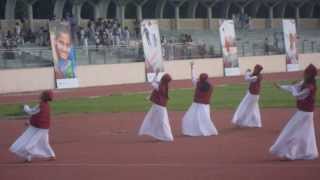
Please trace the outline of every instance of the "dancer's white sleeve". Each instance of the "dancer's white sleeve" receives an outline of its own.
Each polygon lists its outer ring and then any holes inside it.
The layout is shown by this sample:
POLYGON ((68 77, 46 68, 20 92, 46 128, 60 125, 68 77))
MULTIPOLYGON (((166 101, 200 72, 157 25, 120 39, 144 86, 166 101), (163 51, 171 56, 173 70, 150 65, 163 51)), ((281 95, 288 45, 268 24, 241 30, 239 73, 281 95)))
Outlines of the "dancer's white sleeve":
POLYGON ((191 73, 191 77, 193 86, 196 86, 198 80, 197 80, 194 68, 192 68, 191 73))
POLYGON ((245 75, 244 79, 247 81, 251 82, 255 82, 257 80, 257 76, 251 76, 251 72, 246 72, 245 75))
POLYGON ((36 105, 36 106, 32 108, 29 106, 28 105, 24 105, 24 108, 23 108, 25 112, 29 115, 33 115, 39 113, 40 111, 39 105, 36 105))
POLYGON ((300 82, 293 85, 282 85, 279 87, 283 90, 290 92, 293 96, 298 98, 299 99, 303 99, 305 98, 309 95, 310 91, 310 90, 306 88, 307 89, 300 90, 301 88, 302 83, 303 85, 303 81, 300 81, 300 82))
POLYGON ((160 89, 159 88, 159 82, 157 80, 157 75, 155 75, 151 83, 152 88, 156 90, 160 89))
POLYGON ((302 91, 298 91, 298 89, 294 88, 292 94, 293 96, 299 99, 304 99, 310 94, 310 90, 307 88, 303 89, 302 91))
POLYGON ((294 90, 295 92, 295 87, 292 85, 281 85, 280 88, 285 91, 289 91, 287 92, 293 93, 294 90))

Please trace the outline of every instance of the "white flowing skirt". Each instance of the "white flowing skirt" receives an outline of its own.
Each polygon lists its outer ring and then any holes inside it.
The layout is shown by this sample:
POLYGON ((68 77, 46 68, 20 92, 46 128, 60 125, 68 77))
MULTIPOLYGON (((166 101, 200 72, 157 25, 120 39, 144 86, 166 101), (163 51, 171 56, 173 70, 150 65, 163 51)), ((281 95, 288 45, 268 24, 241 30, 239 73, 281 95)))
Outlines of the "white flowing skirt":
POLYGON ((294 115, 286 125, 277 139, 275 143, 270 149, 270 153, 271 153, 281 158, 286 158, 292 160, 300 159, 309 160, 314 159, 318 157, 318 151, 316 143, 313 116, 313 112, 309 112, 297 111, 294 115))
POLYGON ((29 126, 25 132, 11 145, 10 150, 12 152, 22 158, 27 159, 28 157, 47 158, 55 157, 55 153, 54 152, 49 144, 49 142, 48 129, 42 129, 31 126, 29 126))
POLYGON ((185 114, 182 120, 182 132, 184 135, 195 136, 205 136, 215 135, 219 134, 211 119, 210 114, 210 105, 197 103, 193 102, 189 109, 188 110, 185 114))
POLYGON ((248 91, 246 95, 243 99, 237 109, 233 117, 232 122, 233 123, 239 126, 244 127, 262 127, 260 111, 258 101, 259 103, 259 95, 253 95, 249 92, 248 91))
POLYGON ((164 141, 173 141, 173 138, 170 125, 169 122, 168 113, 166 107, 161 106, 156 104, 153 104, 151 108, 145 117, 139 131, 139 135, 149 135, 157 139, 164 141))

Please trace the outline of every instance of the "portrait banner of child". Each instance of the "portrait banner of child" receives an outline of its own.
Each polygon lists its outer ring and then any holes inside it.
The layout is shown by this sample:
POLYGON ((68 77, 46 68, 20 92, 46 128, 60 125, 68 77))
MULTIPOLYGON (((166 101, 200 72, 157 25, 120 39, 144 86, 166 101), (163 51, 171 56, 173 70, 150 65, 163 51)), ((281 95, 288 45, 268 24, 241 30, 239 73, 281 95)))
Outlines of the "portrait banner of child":
POLYGON ((74 88, 79 86, 79 85, 75 70, 76 70, 76 55, 72 40, 72 38, 70 30, 70 26, 68 22, 50 22, 50 37, 53 57, 54 65, 54 69, 55 77, 57 85, 57 88, 74 88))
POLYGON ((144 51, 145 61, 147 80, 149 82, 151 82, 156 73, 156 72, 160 72, 159 77, 160 79, 163 74, 164 68, 162 52, 159 29, 158 21, 154 20, 145 20, 141 22, 141 31, 143 47, 144 51))
POLYGON ((286 55, 286 59, 287 71, 298 71, 300 70, 299 66, 298 47, 297 49, 298 43, 298 37, 296 31, 296 24, 294 19, 284 19, 282 23, 283 23, 283 31, 285 47, 286 55))
POLYGON ((219 30, 221 45, 222 46, 223 60, 224 72, 225 76, 229 76, 240 75, 239 61, 238 59, 236 41, 236 37, 234 24, 233 20, 227 20, 221 19, 219 22, 219 30))

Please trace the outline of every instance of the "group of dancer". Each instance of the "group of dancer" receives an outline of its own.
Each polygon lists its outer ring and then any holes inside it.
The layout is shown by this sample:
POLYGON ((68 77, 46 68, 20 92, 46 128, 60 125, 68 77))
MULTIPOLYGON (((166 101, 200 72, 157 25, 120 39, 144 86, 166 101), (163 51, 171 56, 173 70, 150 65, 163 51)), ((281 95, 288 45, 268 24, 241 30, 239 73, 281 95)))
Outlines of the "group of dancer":
MULTIPOLYGON (((315 108, 316 82, 317 68, 311 64, 305 69, 303 80, 297 83, 289 85, 280 85, 274 82, 274 86, 282 90, 287 91, 296 97, 298 111, 292 117, 282 131, 274 144, 270 147, 270 153, 284 159, 293 160, 299 159, 310 160, 318 157, 318 153, 315 136, 313 112, 315 108)), ((22 158, 27 162, 31 162, 33 158, 45 158, 49 160, 56 160, 55 154, 49 143, 50 113, 49 101, 53 99, 52 91, 44 91, 40 97, 40 105, 33 108, 25 105, 23 110, 31 116, 30 120, 27 122, 28 128, 15 142, 10 148, 10 151, 22 158)), ((209 81, 206 73, 200 73, 198 80, 195 74, 194 63, 190 63, 192 84, 195 88, 193 102, 182 118, 182 134, 189 136, 205 136, 218 135, 218 131, 212 120, 210 110, 210 104, 213 87, 209 81)), ((151 84, 153 90, 149 99, 153 103, 150 109, 146 115, 139 131, 139 135, 148 135, 161 141, 174 141, 171 129, 167 110, 166 106, 169 99, 169 83, 173 80, 169 74, 164 74, 158 82, 159 71, 156 74, 151 84)), ((259 104, 259 99, 261 87, 261 83, 263 78, 261 72, 264 68, 260 65, 256 65, 252 71, 248 70, 245 74, 245 79, 250 84, 247 93, 239 105, 232 119, 232 123, 238 127, 250 127, 261 128, 262 126, 259 104)))

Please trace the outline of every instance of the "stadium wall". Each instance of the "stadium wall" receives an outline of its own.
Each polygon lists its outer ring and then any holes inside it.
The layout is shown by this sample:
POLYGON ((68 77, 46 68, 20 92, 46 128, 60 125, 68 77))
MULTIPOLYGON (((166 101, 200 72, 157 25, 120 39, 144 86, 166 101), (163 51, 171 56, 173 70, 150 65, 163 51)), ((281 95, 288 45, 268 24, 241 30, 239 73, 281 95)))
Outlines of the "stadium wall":
MULTIPOLYGON (((144 63, 129 63, 127 64, 118 64, 96 65, 79 66, 77 71, 80 83, 80 87, 100 86, 107 85, 125 84, 134 83, 140 83, 145 81, 145 76, 144 71, 145 67, 144 63)), ((53 68, 34 68, 30 69, 0 70, 0 94, 32 91, 36 91, 46 89, 51 89, 55 87, 53 68)), ((286 72, 285 55, 277 55, 275 56, 263 56, 241 57, 239 61, 242 75, 247 68, 253 68, 255 64, 262 64, 264 67, 264 73, 282 72, 286 72)), ((223 67, 221 58, 216 58, 214 59, 197 59, 193 60, 196 64, 196 72, 204 72, 208 73, 210 77, 223 77, 223 67)), ((170 73, 175 80, 186 79, 190 79, 190 68, 189 64, 191 60, 178 60, 174 61, 169 61, 165 62, 165 66, 166 72, 170 73)), ((300 54, 300 64, 301 68, 305 68, 310 63, 314 64, 320 69, 320 53, 313 53, 311 54, 300 54)))

